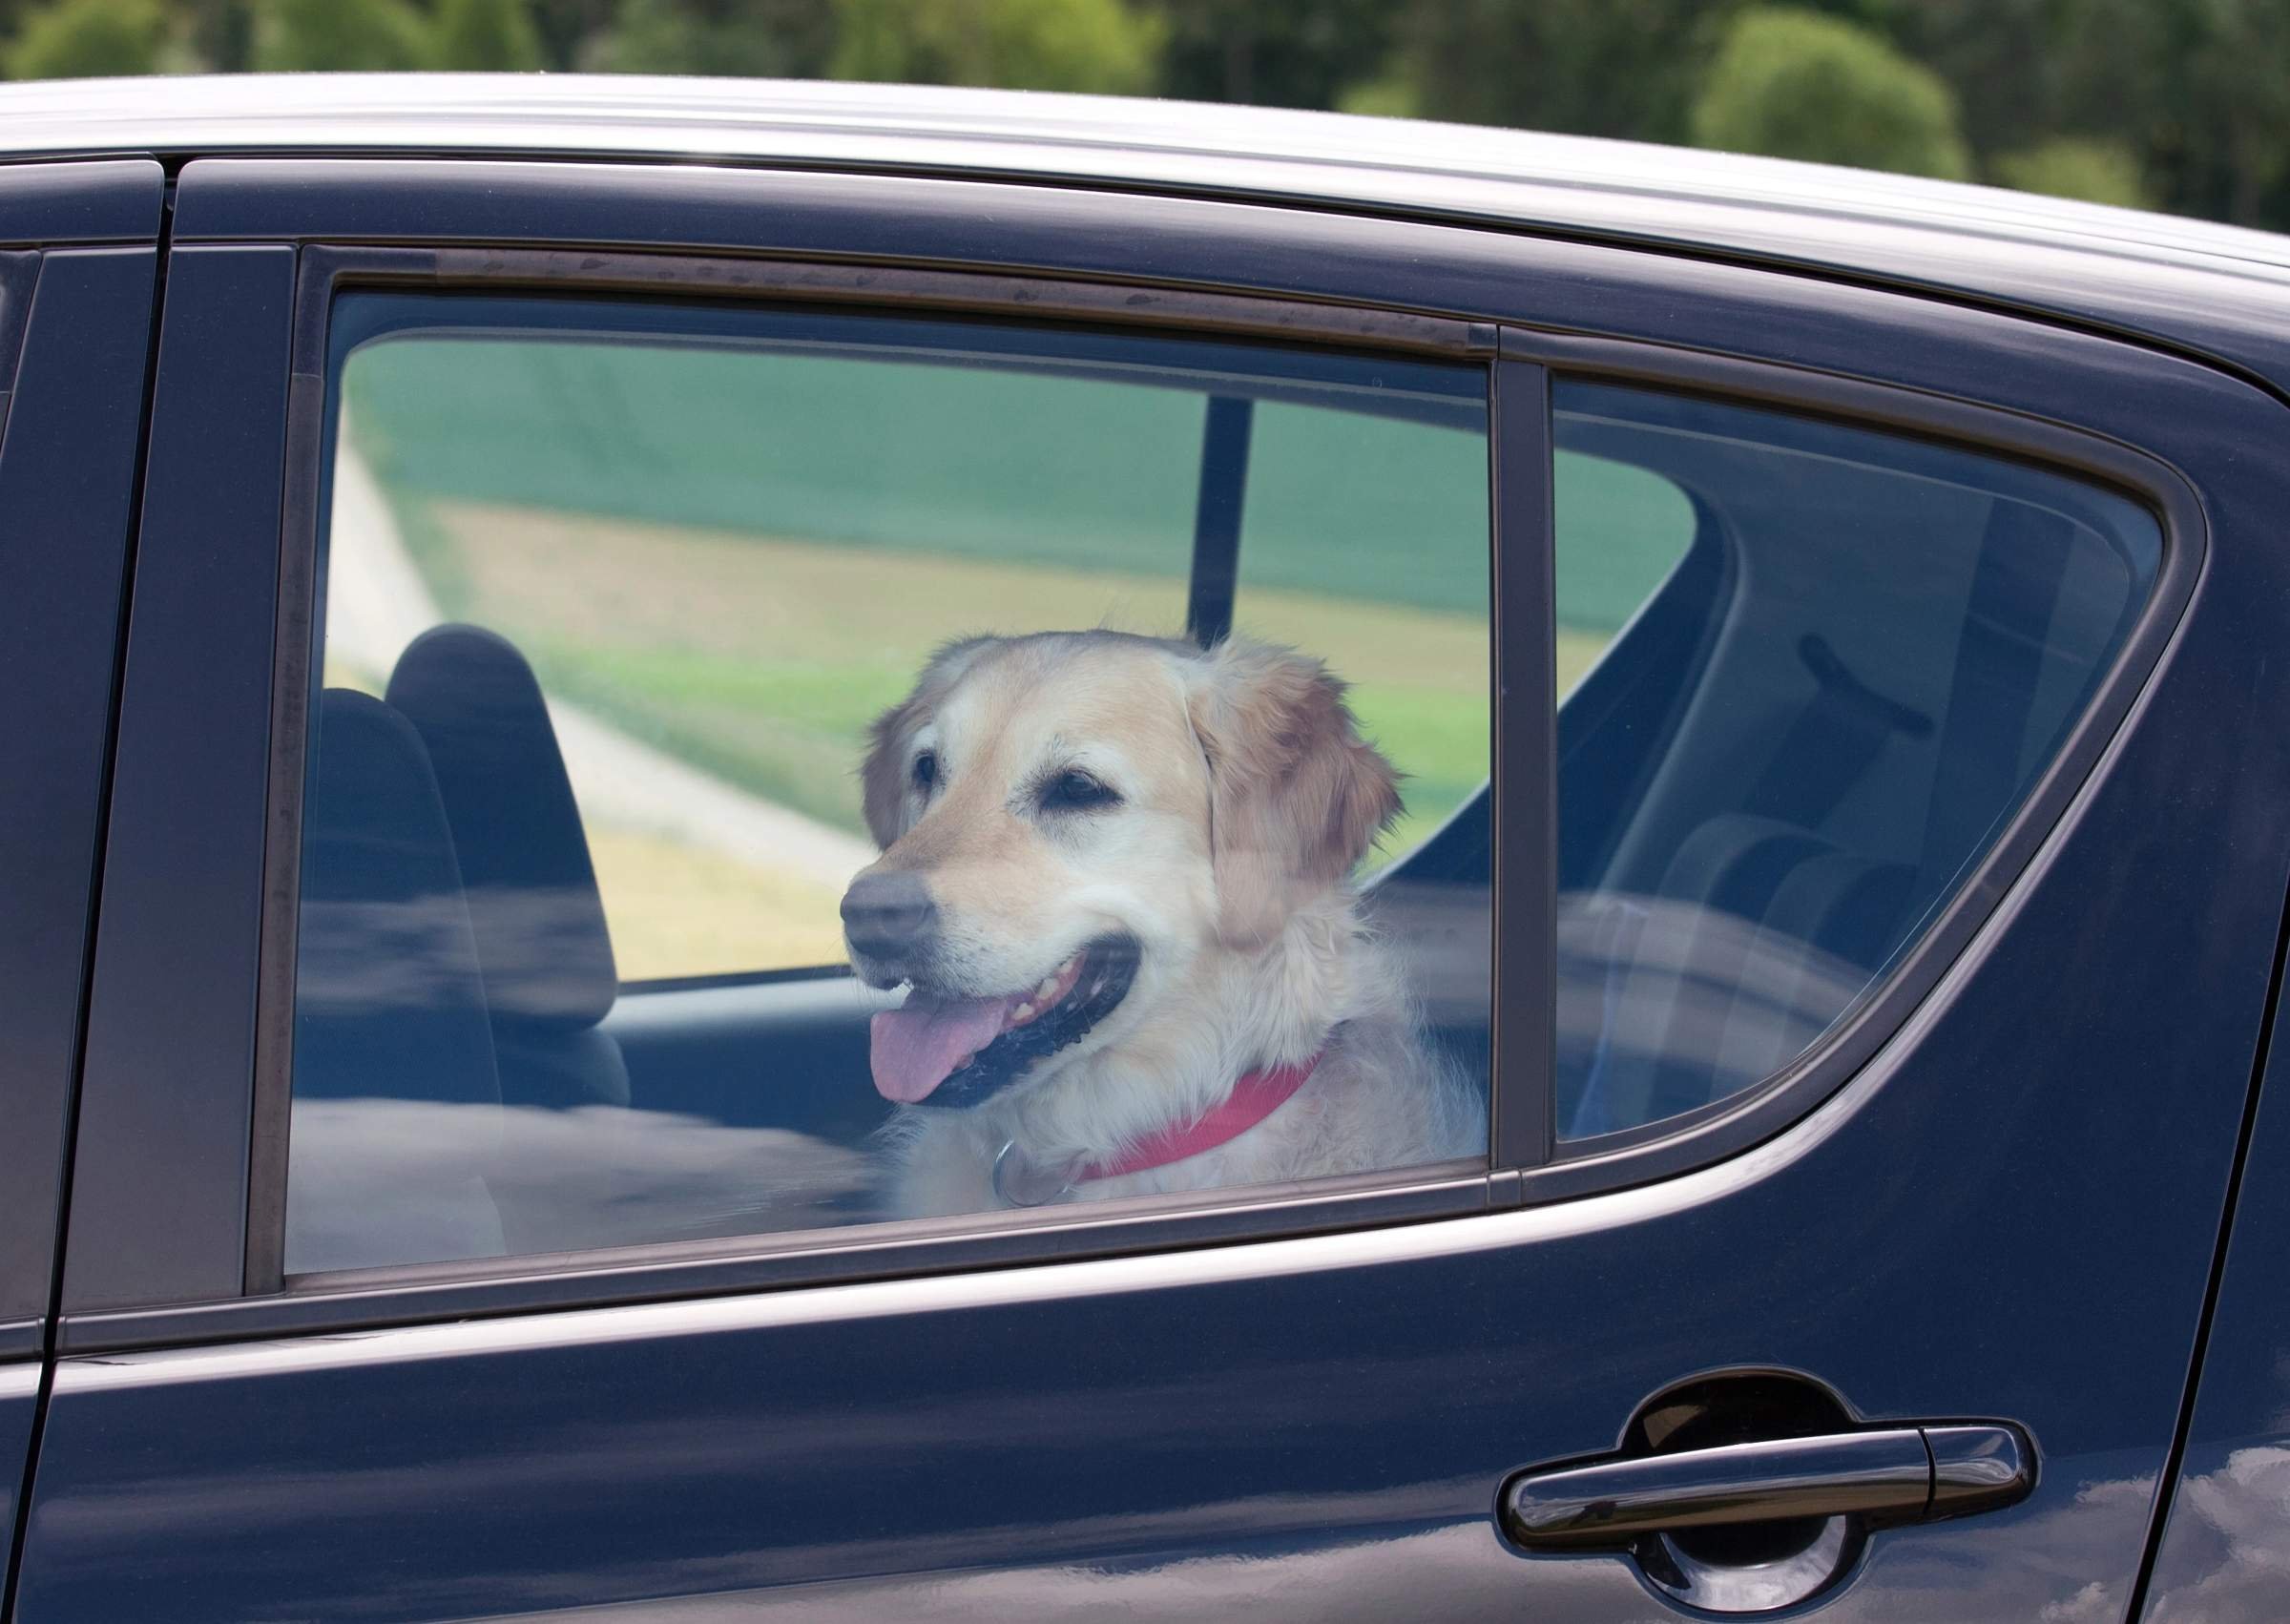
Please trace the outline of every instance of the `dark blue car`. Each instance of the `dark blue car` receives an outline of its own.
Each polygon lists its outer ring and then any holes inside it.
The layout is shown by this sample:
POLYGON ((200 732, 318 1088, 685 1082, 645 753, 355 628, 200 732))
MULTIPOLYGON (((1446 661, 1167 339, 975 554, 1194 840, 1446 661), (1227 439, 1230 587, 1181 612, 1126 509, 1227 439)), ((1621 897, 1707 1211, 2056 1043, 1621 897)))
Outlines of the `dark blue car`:
MULTIPOLYGON (((10 88, 0 109, 0 1429, 7 1624, 164 1620, 1291 1618, 2277 1620, 2290 1614, 2290 1084, 2268 1080, 2290 892, 2290 252, 2279 238, 1937 183, 1430 125, 1056 97, 697 82, 314 78, 10 88), (1061 1055, 1108 1054, 1143 1001, 1204 1023, 1223 986, 1170 946, 1233 882, 1197 883, 1228 760, 1207 738, 1205 811, 1144 806, 1116 750, 1012 802, 1065 879, 971 902, 1057 959, 1032 905, 1120 921, 1118 968, 1045 975, 1055 1020, 1007 994, 994 1028, 845 967, 846 884, 898 827, 866 813, 966 770, 898 707, 948 638, 1104 628, 1155 635, 1169 660, 1268 644, 1342 681, 1343 739, 1402 776, 1380 840, 1310 860, 1264 940, 1372 950, 1407 1019, 1403 1062, 1469 1103, 1466 1137, 1329 1133, 1316 1160, 1258 1155, 1287 1111, 1350 1120, 1311 1066, 1360 1030, 1331 1015, 1280 1051, 1213 1044, 1214 1089, 1125 1128, 1123 1176, 1012 1126, 1061 1055), (975 1150, 970 1197, 918 1197, 915 1144, 975 1150), (863 785, 869 737, 906 751, 863 785), (1073 832, 1121 806, 1121 843, 1073 832)), ((1301 771, 1248 817, 1332 818, 1301 771)), ((1247 1007, 1277 1026, 1320 996, 1290 983, 1247 1007)))

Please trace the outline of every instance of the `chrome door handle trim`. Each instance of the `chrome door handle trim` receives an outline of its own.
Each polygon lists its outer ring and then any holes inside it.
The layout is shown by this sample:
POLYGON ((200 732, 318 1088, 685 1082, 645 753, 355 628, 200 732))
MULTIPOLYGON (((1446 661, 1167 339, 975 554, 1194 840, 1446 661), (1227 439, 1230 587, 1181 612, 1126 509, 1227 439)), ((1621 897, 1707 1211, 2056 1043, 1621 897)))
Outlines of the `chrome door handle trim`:
POLYGON ((1749 1443, 1522 1471, 1506 1483, 1500 1500, 1502 1525, 1512 1542, 1531 1551, 1622 1548, 1648 1534, 1691 1528, 1856 1514, 1873 1522, 1912 1522, 1988 1509, 2025 1496, 2033 1484, 2033 1452, 2016 1426, 1985 1424, 1894 1427, 1749 1443))

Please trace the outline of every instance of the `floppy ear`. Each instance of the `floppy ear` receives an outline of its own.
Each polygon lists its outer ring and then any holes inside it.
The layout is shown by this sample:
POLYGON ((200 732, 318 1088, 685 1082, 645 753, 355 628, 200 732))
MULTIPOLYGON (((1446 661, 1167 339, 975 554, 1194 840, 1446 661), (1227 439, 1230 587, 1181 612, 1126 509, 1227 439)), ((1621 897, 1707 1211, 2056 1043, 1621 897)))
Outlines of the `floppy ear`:
POLYGON ((1211 786, 1211 843, 1221 935, 1236 945, 1260 945, 1277 935, 1295 906, 1345 877, 1401 808, 1395 769, 1360 733, 1343 697, 1346 687, 1319 661, 1282 648, 1230 639, 1202 656, 1189 700, 1193 724, 1208 759, 1211 786))
POLYGON ((984 647, 999 639, 981 636, 953 640, 940 646, 926 664, 911 694, 877 718, 870 727, 870 744, 860 768, 863 814, 870 832, 880 846, 887 848, 910 827, 914 803, 908 793, 906 758, 909 739, 984 647))
POLYGON ((906 740, 918 707, 919 691, 879 716, 870 726, 870 742, 860 770, 863 813, 868 828, 878 845, 885 849, 905 832, 908 803, 906 790, 906 740))

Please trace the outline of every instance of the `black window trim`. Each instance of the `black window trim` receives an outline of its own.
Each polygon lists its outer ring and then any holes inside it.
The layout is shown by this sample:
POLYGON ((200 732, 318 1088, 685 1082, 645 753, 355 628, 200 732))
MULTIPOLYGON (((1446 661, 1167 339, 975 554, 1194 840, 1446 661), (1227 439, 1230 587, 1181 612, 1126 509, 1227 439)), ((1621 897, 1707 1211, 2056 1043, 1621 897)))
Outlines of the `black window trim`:
POLYGON ((2085 429, 1907 386, 1676 345, 1347 305, 1088 279, 609 250, 335 247, 302 248, 295 331, 286 531, 309 543, 284 552, 274 704, 272 838, 265 851, 265 919, 245 1297, 216 1302, 90 1311, 65 1317, 61 1351, 85 1352, 642 1301, 1263 1239, 1468 1215, 1626 1188, 1727 1159, 1769 1138, 1823 1102, 1870 1059, 1935 989, 2085 784, 2163 653, 2198 578, 2208 536, 2198 498, 2175 468, 2085 429), (1514 785, 1497 819, 1519 818, 1518 774, 1541 764, 1547 795, 1535 798, 1545 838, 1531 846, 1499 821, 1496 893, 1494 1161, 1282 1187, 904 1225, 396 1268, 285 1280, 280 1276, 295 872, 299 863, 300 772, 278 770, 281 747, 301 757, 326 306, 338 287, 358 282, 435 287, 551 287, 821 300, 870 307, 903 304, 1399 349, 1480 359, 1491 367, 1497 771, 1514 785), (1792 1067, 1739 1095, 1640 1130, 1556 1146, 1552 1135, 1550 1067, 1554 715, 1551 614, 1550 382, 1558 375, 1644 384, 1860 423, 2066 469, 2132 495, 2163 520, 2163 564, 2139 618, 2067 742, 1974 872, 1889 974, 1792 1067), (1539 1028, 1539 1065, 1517 1051, 1539 1028))

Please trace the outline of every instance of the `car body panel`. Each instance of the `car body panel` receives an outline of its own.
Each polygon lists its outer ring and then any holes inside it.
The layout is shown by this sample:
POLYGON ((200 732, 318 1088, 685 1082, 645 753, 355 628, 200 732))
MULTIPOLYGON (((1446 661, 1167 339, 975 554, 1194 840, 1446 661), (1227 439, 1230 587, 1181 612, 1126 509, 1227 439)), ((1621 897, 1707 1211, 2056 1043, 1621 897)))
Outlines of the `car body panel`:
POLYGON ((21 163, 0 169, 0 243, 44 246, 152 241, 157 236, 167 178, 158 162, 144 156, 70 162, 21 163))
POLYGON ((2161 664, 2064 818, 1922 1009, 1825 1104, 1758 1149, 1672 1180, 1530 1210, 1223 1248, 662 1303, 267 1340, 255 1303, 197 1306, 236 1290, 255 1033, 260 771, 246 740, 266 735, 279 476, 290 428, 277 246, 180 248, 161 344, 144 578, 163 628, 146 674, 139 593, 113 831, 114 884, 94 1015, 65 1335, 22 1568, 21 1619, 548 1616, 596 1606, 664 1619, 725 1605, 806 1617, 1055 1614, 1111 1602, 1216 1617, 1277 1593, 1297 1615, 1390 1617, 1394 1595, 1459 1618, 1540 1611, 1591 1620, 1666 1616, 1619 1557, 1521 1558, 1494 1531, 1496 1488, 1521 1465, 1606 1451, 1650 1394, 1712 1366, 1785 1367, 1827 1382, 1867 1419, 1992 1416, 2027 1426, 2043 1455, 2034 1496, 1988 1517, 1885 1532, 1828 1617, 1932 1619, 2128 1607, 2180 1409, 2268 997, 2290 853, 2289 666, 2272 656, 2290 573, 2275 527, 2290 502, 2278 402, 2192 362, 1945 303, 1592 245, 1203 202, 891 177, 377 161, 194 163, 180 183, 186 230, 221 233, 226 199, 283 237, 461 232, 468 240, 670 242, 1010 265, 1396 303, 1864 377, 2118 437, 2177 468, 2199 504, 2200 577, 2161 664), (220 744, 200 754, 156 719, 193 701, 220 744), (199 659, 192 603, 231 647, 199 659), (169 1336, 219 1345, 120 1352, 169 1336))
POLYGON ((0 1574, 10 1574, 53 1332, 54 1284, 86 961, 92 937, 110 722, 149 355, 163 177, 155 162, 30 164, 0 171, 0 243, 25 245, 0 252, 0 758, 10 763, 0 784, 0 1574))
MULTIPOLYGON (((156 260, 151 248, 56 249, 54 243, 154 241, 160 223, 164 176, 154 161, 21 164, 0 170, 0 750, 12 766, 0 784, 0 890, 10 927, 0 944, 0 1113, 10 1128, 0 1139, 0 1361, 36 1357, 46 1345, 85 945, 92 923, 93 874, 129 514, 134 491, 156 260)), ((0 1447, 0 1476, 21 1466, 15 1450, 0 1447)))
POLYGON ((2280 1617, 2290 1598, 2290 1565, 2283 1554, 2290 1536, 2290 1317, 2282 1309, 2283 1281, 2290 1274, 2290 1060, 2279 1009, 2254 1129, 2238 1182, 2238 1192, 2193 1409, 2141 1618, 2238 1624, 2280 1617))
POLYGON ((0 1324, 19 1327, 11 1352, 38 1351, 38 1326, 48 1314, 66 1152, 66 1120, 77 1043, 130 517, 143 404, 156 258, 151 247, 53 250, 41 257, 25 286, 31 305, 0 457, 0 750, 12 768, 0 781, 0 871, 10 929, 0 936, 0 1085, 10 1131, 0 1136, 0 1324))
POLYGON ((63 1304, 137 1301, 156 1280, 183 1280, 177 1263, 209 1265, 197 1288, 217 1296, 238 1290, 244 1218, 202 1200, 195 1171, 206 1161, 244 1166, 248 1141, 243 1110, 216 1112, 210 1099, 247 1087, 243 1072, 206 1076, 201 1060, 253 1043, 252 953, 234 956, 230 945, 248 941, 260 906, 272 639, 288 379, 284 339, 293 288, 291 249, 210 247, 173 250, 154 385, 154 414, 106 846, 107 905, 91 986, 63 1304))
POLYGON ((7 1463, 0 1470, 0 1575, 10 1572, 22 1492, 26 1483, 25 1464, 35 1428, 35 1422, 42 1395, 42 1370, 37 1364, 0 1365, 0 1463, 7 1463))
POLYGON ((927 87, 549 76, 339 75, 10 86, 0 94, 0 150, 61 155, 118 152, 613 156, 985 177, 1303 204, 1319 210, 1462 220, 1543 234, 1634 243, 1702 257, 1756 260, 2059 315, 2226 358, 2290 387, 2290 249, 2272 234, 1993 189, 1771 159, 1581 137, 1265 109, 927 87))

